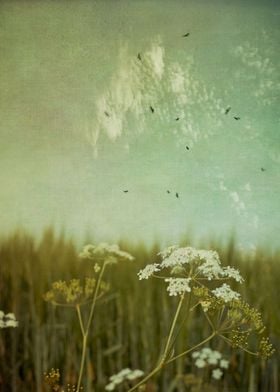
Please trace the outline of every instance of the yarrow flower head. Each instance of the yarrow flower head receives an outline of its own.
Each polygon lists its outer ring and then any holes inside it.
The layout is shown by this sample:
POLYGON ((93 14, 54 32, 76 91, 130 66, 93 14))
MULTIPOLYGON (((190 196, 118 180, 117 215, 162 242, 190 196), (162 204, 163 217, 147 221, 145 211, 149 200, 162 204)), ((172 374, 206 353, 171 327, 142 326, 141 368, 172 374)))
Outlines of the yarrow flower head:
POLYGON ((240 296, 240 294, 232 290, 229 285, 228 285, 224 283, 221 287, 219 287, 214 290, 212 290, 212 292, 217 298, 221 298, 225 303, 229 302, 233 300, 238 300, 240 296))
POLYGON ((217 379, 215 380, 220 380, 223 374, 223 373, 218 367, 216 370, 215 368, 212 372, 212 378, 217 379))
POLYGON ((120 384, 126 380, 131 381, 143 376, 144 372, 143 371, 138 369, 132 370, 128 368, 125 368, 118 373, 114 375, 109 378, 110 382, 110 383, 105 386, 105 390, 107 391, 111 391, 115 390, 116 386, 120 384))
POLYGON ((0 328, 13 328, 18 327, 18 321, 17 321, 15 316, 14 313, 9 313, 5 314, 1 309, 0 314, 0 328))
POLYGON ((108 263, 115 263, 121 259, 132 261, 135 258, 130 254, 120 249, 119 245, 115 244, 101 243, 95 246, 90 244, 85 245, 82 251, 78 256, 82 259, 96 260, 94 261, 104 260, 108 263))
POLYGON ((213 365, 217 366, 212 372, 212 377, 218 380, 222 377, 223 373, 222 369, 220 368, 227 369, 229 365, 229 361, 222 357, 222 355, 219 351, 215 350, 213 350, 208 347, 206 347, 202 349, 203 350, 193 352, 192 354, 192 358, 195 359, 195 366, 199 368, 203 368, 209 366, 213 366, 213 365))
POLYGON ((137 275, 139 276, 139 280, 147 279, 156 272, 161 271, 160 264, 153 263, 155 264, 149 264, 143 269, 139 271, 137 275))
POLYGON ((189 283, 191 280, 191 278, 175 278, 171 277, 173 278, 166 278, 165 281, 169 283, 167 287, 167 292, 169 292, 169 295, 172 296, 182 295, 185 292, 190 292, 191 290, 189 283))
MULTIPOLYGON (((212 250, 206 250, 196 249, 192 247, 185 247, 171 246, 158 253, 162 260, 161 263, 155 263, 146 265, 146 267, 138 272, 139 280, 147 279, 159 272, 168 269, 170 277, 166 277, 165 281, 169 283, 167 290, 171 296, 181 294, 184 292, 190 292, 192 288, 191 281, 208 280, 216 279, 220 280, 228 278, 231 278, 242 284, 243 279, 237 269, 229 266, 223 268, 217 252, 212 250)), ((221 288, 212 294, 216 294, 217 298, 227 293, 226 302, 230 299, 238 299, 239 294, 229 290, 225 290, 230 287, 226 285, 221 288)), ((209 305, 209 301, 203 303, 209 305)))

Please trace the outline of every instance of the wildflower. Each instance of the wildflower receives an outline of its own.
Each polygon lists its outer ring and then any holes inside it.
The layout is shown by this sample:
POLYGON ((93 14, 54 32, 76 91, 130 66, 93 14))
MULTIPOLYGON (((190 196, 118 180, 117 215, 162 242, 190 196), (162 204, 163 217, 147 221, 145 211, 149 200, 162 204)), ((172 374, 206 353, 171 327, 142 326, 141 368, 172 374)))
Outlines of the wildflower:
POLYGON ((126 380, 132 381, 133 380, 142 376, 144 373, 143 371, 138 369, 132 370, 130 368, 127 368, 123 369, 118 373, 114 375, 109 378, 110 382, 110 383, 106 385, 105 390, 108 391, 113 391, 117 385, 121 383, 126 380))
POLYGON ((217 379, 215 380, 220 380, 223 374, 223 373, 218 367, 216 370, 215 368, 212 372, 212 378, 217 379))
POLYGON ((96 259, 100 258, 104 259, 107 263, 115 263, 120 259, 125 259, 130 261, 134 260, 134 257, 127 252, 121 250, 117 244, 116 244, 101 243, 96 246, 89 244, 85 246, 79 256, 80 258, 85 259, 96 259))
POLYGON ((164 258, 161 264, 163 268, 181 266, 185 264, 189 264, 194 261, 198 257, 198 253, 197 250, 191 247, 186 247, 184 248, 180 248, 176 249, 172 252, 171 252, 169 256, 164 258))
POLYGON ((139 280, 147 279, 155 272, 160 271, 160 267, 159 269, 160 264, 153 263, 155 264, 150 264, 146 265, 146 267, 138 272, 139 280))
POLYGON ((198 253, 199 253, 199 259, 203 261, 201 265, 198 266, 198 271, 205 277, 209 280, 214 279, 212 278, 217 278, 223 274, 223 269, 220 264, 221 264, 219 257, 217 252, 213 251, 200 250, 198 253))
POLYGON ((236 282, 241 283, 244 281, 243 277, 241 276, 239 271, 232 267, 228 266, 223 269, 223 276, 226 277, 233 278, 236 282))
POLYGON ((178 246, 177 245, 173 245, 168 247, 167 248, 157 254, 163 259, 167 258, 174 250, 178 249, 178 246))
POLYGON ((198 358, 195 362, 195 366, 199 367, 197 368, 202 368, 206 366, 207 364, 205 360, 201 358, 198 358))
POLYGON ((95 263, 94 268, 95 273, 98 273, 99 272, 101 268, 99 264, 97 263, 95 263))
POLYGON ((129 380, 133 380, 143 376, 144 374, 145 373, 141 370, 137 369, 133 371, 128 375, 127 374, 127 379, 129 380))
MULTIPOLYGON (((64 281, 60 280, 52 283, 52 288, 44 295, 44 299, 54 304, 58 304, 62 305, 65 304, 74 306, 78 304, 84 303, 92 297, 96 284, 96 280, 93 278, 86 278, 84 282, 79 279, 72 279, 69 281, 64 281)), ((100 287, 102 295, 109 290, 109 285, 102 281, 100 287)))
POLYGON ((0 311, 0 328, 13 328, 18 327, 18 321, 17 321, 15 316, 14 313, 8 313, 5 315, 6 314, 2 311, 0 311))
POLYGON ((191 291, 191 287, 189 285, 190 280, 191 282, 191 278, 167 278, 166 277, 165 282, 169 282, 169 284, 167 288, 167 292, 168 291, 170 296, 175 296, 183 294, 185 292, 189 292, 191 291))
POLYGON ((224 359, 221 359, 220 362, 220 367, 223 368, 227 369, 229 366, 229 361, 224 359))
POLYGON ((229 285, 228 285, 224 283, 223 285, 219 287, 214 290, 212 290, 212 293, 218 298, 219 298, 223 299, 226 303, 231 301, 234 300, 238 300, 240 296, 240 294, 232 290, 229 285))
POLYGON ((114 385, 116 384, 112 382, 110 383, 105 386, 105 390, 108 391, 113 391, 114 390, 116 385, 114 385))

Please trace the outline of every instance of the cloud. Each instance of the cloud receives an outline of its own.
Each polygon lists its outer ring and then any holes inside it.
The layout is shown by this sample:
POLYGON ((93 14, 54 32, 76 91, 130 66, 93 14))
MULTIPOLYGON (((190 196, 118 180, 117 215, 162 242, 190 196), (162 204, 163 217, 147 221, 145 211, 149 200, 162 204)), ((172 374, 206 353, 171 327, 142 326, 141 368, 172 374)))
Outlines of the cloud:
POLYGON ((245 203, 240 199, 240 195, 235 191, 234 192, 230 192, 229 194, 233 202, 233 204, 232 204, 236 211, 238 215, 241 215, 245 209, 245 203))
POLYGON ((248 41, 234 48, 232 52, 235 58, 237 58, 240 62, 241 67, 235 71, 235 76, 237 80, 245 80, 253 85, 248 90, 253 97, 257 98, 256 102, 264 106, 270 105, 276 102, 278 98, 280 89, 280 85, 278 77, 278 72, 277 68, 274 64, 273 55, 270 50, 271 45, 267 33, 260 37, 260 43, 259 47, 254 46, 248 41))
MULTIPOLYGON (((159 38, 151 42, 150 47, 145 51, 141 52, 141 62, 135 55, 131 56, 127 44, 120 48, 119 60, 114 74, 109 82, 108 86, 96 100, 95 118, 86 132, 87 138, 97 154, 99 144, 103 135, 113 142, 124 136, 132 136, 159 130, 158 134, 162 137, 171 132, 175 135, 174 142, 180 145, 187 139, 190 146, 191 146, 203 139, 207 139, 220 130, 222 123, 220 119, 223 108, 221 99, 217 95, 213 88, 208 88, 206 83, 200 78, 194 77, 194 62, 192 56, 186 56, 182 65, 177 61, 166 64, 165 55, 165 50, 159 38), (178 116, 180 118, 175 127, 170 126, 178 116), (150 106, 154 106, 155 112, 151 117, 150 106), (151 118, 155 120, 151 129, 151 118)), ((124 145, 128 142, 124 139, 124 145)))

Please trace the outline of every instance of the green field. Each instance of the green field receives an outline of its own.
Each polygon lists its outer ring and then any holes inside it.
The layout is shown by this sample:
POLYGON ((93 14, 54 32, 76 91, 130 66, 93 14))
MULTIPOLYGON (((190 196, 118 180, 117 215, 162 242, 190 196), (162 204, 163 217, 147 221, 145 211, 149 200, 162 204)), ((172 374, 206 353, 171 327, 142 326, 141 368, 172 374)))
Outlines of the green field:
MULTIPOLYGON (((24 232, 19 232, 1 239, 0 248, 1 272, 0 276, 1 298, 1 308, 4 312, 13 311, 19 321, 19 328, 2 329, 0 336, 0 391, 47 391, 49 387, 44 385, 44 373, 53 368, 59 368, 62 375, 64 385, 77 383, 81 349, 81 338, 75 312, 71 309, 56 307, 44 302, 43 295, 49 288, 52 282, 60 279, 64 280, 91 275, 91 265, 78 259, 77 255, 79 251, 71 240, 66 239, 62 236, 56 236, 50 228, 44 234, 39 242, 24 232)), ((148 250, 143 243, 133 247, 123 241, 120 246, 135 256, 135 261, 120 263, 107 270, 106 281, 110 282, 111 290, 99 302, 91 333, 87 354, 87 362, 83 385, 85 391, 103 391, 110 376, 127 367, 149 371, 153 366, 160 352, 162 342, 167 335, 174 309, 174 300, 163 291, 161 282, 139 281, 136 274, 138 270, 146 264, 155 260, 159 249, 157 244, 148 250)), ((279 386, 278 365, 279 361, 280 311, 279 293, 280 269, 280 252, 269 253, 260 249, 253 255, 238 253, 232 239, 225 248, 216 243, 203 244, 205 248, 210 248, 218 251, 223 262, 239 268, 246 280, 241 287, 241 292, 248 302, 262 312, 267 331, 277 351, 267 362, 230 348, 220 341, 213 341, 211 345, 225 354, 230 360, 230 367, 221 381, 212 383, 208 390, 266 392, 278 391, 279 386)), ((187 357, 169 366, 149 384, 149 391, 178 391, 197 390, 194 385, 175 381, 191 373, 201 375, 191 362, 191 357, 187 357)), ((194 312, 188 339, 190 343, 194 344, 207 335, 202 317, 194 312)), ((182 331, 177 344, 177 349, 183 348, 186 331, 182 331)), ((190 244, 186 239, 182 244, 190 244)))

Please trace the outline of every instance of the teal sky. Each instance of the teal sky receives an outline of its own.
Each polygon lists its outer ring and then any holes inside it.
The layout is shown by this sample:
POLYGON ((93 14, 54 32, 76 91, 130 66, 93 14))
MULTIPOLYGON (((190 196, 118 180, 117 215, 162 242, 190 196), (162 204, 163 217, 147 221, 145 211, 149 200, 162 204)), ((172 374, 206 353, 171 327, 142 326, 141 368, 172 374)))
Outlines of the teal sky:
POLYGON ((227 239, 234 230, 241 246, 253 249, 257 245, 278 246, 280 222, 280 201, 279 56, 280 5, 275 1, 108 1, 22 1, 1 1, 0 6, 0 232, 6 233, 17 227, 24 227, 38 236, 47 225, 53 224, 58 231, 62 229, 80 240, 90 231, 97 240, 116 240, 122 237, 135 241, 141 240, 151 243, 155 238, 167 244, 176 242, 190 229, 194 238, 211 237, 227 239), (189 37, 181 37, 189 31, 189 37))

